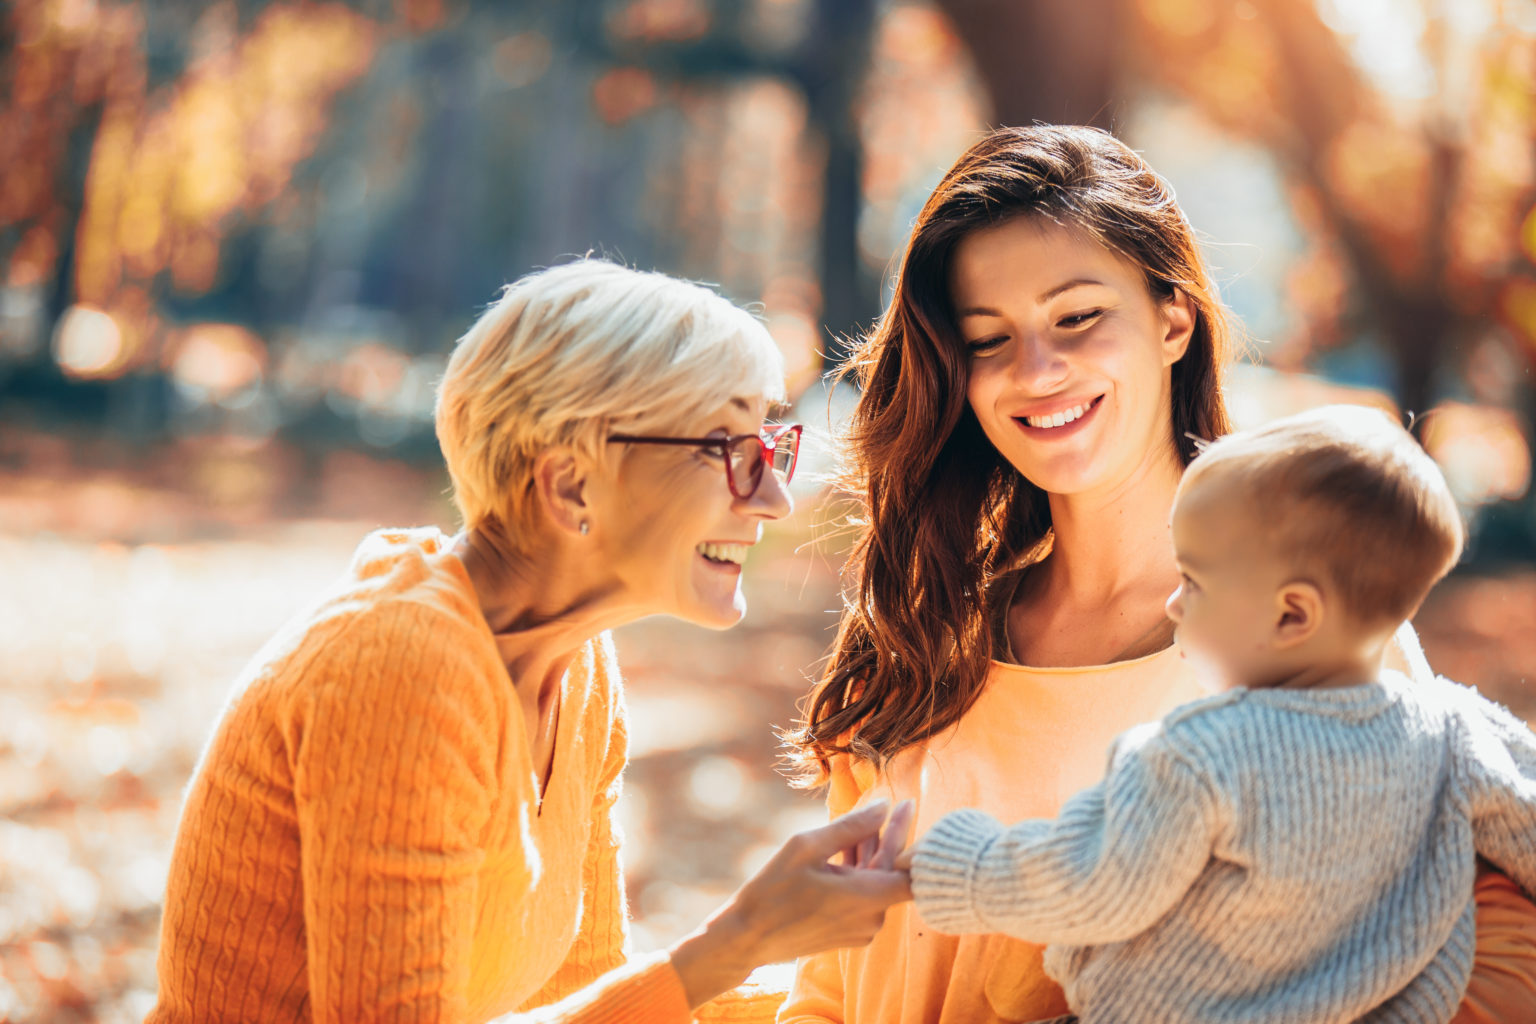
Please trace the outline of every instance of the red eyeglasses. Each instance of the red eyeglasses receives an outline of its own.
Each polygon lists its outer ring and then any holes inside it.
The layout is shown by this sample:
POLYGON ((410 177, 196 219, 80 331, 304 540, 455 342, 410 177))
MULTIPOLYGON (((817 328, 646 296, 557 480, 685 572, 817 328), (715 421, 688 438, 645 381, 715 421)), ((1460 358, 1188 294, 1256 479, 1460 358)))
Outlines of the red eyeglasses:
POLYGON ((752 498, 761 483, 764 467, 770 465, 784 485, 792 479, 797 460, 803 428, 802 424, 787 424, 756 434, 743 434, 724 437, 687 438, 615 434, 607 439, 614 443, 637 443, 716 448, 723 451, 727 483, 732 495, 741 500, 752 498))

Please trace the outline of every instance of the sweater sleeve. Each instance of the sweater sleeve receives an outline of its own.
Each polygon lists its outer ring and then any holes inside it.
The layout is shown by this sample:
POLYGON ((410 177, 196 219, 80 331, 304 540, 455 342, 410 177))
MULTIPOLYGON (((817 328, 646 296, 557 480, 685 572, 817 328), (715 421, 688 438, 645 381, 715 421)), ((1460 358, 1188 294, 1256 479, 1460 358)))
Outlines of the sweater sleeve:
POLYGON ((1457 684, 1449 683, 1461 698, 1462 722, 1461 765, 1478 853, 1497 866, 1530 895, 1536 896, 1536 737, 1527 725, 1502 707, 1457 684))
POLYGON ((694 1018, 697 1024, 773 1024, 788 992, 790 964, 775 964, 757 968, 745 983, 724 993, 697 1009, 694 1018))
POLYGON ((333 638, 307 668, 318 681, 295 716, 292 751, 312 1020, 317 1024, 362 1021, 459 1021, 465 1019, 477 875, 484 855, 479 842, 489 813, 495 770, 497 714, 483 672, 463 650, 461 634, 425 608, 403 605, 357 620, 333 638))
MULTIPOLYGON (((779 1011, 778 1020, 781 1024, 843 1024, 845 986, 842 953, 836 949, 801 958, 797 963, 794 978, 788 997, 779 1011)), ((851 756, 844 753, 832 756, 828 793, 829 816, 835 818, 855 808, 866 792, 855 773, 851 756)))
POLYGON ((1154 725, 1123 736, 1106 780, 1071 797, 1056 820, 1028 820, 1007 828, 977 810, 965 809, 943 817, 914 847, 912 879, 918 913, 937 929, 954 933, 1002 932, 1030 942, 1087 945, 1127 940, 1157 922, 1187 891, 1207 864, 1216 826, 1215 801, 1206 781, 1164 741, 1154 725))

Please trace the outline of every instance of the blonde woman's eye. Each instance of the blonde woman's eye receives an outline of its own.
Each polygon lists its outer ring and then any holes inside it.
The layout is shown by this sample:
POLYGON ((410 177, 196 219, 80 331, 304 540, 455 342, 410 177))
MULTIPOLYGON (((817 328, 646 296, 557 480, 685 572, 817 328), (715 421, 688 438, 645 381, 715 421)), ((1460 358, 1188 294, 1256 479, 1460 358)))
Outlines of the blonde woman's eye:
POLYGON ((1007 340, 1007 336, 995 336, 966 342, 967 350, 972 354, 982 354, 994 350, 1007 340))

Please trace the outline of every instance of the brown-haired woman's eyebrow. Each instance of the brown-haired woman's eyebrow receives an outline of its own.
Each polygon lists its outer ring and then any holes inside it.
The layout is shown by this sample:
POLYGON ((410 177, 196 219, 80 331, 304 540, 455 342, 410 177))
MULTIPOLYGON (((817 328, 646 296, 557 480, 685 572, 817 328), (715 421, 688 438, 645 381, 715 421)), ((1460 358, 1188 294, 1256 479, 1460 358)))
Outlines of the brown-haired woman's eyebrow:
MULTIPOLYGON (((1046 291, 1038 297, 1037 302, 1042 304, 1059 295, 1074 288, 1086 286, 1107 286, 1104 282, 1089 278, 1079 278, 1065 282, 1046 291)), ((1004 317, 1003 313, 994 307, 984 306, 968 306, 957 311, 957 319, 973 316, 1004 317)))
POLYGON ((1084 286, 1105 286, 1104 282, 1089 278, 1078 278, 1066 282, 1048 290, 1039 297, 1039 302, 1043 303, 1073 288, 1084 286))

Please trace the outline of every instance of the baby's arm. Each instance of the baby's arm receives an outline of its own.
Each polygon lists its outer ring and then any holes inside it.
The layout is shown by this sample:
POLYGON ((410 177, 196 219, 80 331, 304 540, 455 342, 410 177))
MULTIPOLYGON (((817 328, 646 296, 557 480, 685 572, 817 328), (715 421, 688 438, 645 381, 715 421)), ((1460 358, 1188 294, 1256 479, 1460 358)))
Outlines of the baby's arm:
POLYGON ((1481 855, 1499 867, 1531 896, 1536 896, 1536 736, 1526 724, 1500 706, 1457 685, 1464 714, 1461 753, 1463 776, 1466 780, 1476 848, 1481 855))
POLYGON ((1006 829, 988 815, 968 808, 943 817, 914 847, 911 872, 918 913, 940 931, 960 933, 1001 932, 1036 943, 1100 944, 1128 939, 1154 924, 1186 893, 1207 864, 1219 819, 1218 802, 1209 783, 1184 757, 1172 750, 1157 726, 1145 726, 1123 736, 1106 779, 1070 799, 1056 820, 1028 820, 1006 829))

